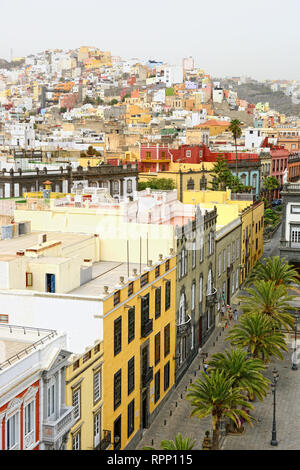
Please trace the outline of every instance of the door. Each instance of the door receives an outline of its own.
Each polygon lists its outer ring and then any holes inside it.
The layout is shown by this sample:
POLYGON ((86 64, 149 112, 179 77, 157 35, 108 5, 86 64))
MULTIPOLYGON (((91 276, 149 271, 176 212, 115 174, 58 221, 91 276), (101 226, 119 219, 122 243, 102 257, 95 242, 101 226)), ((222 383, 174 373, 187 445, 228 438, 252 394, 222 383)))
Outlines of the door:
POLYGON ((55 293, 55 275, 53 274, 48 274, 47 272, 46 277, 46 292, 55 293))
POLYGON ((228 277, 227 280, 227 305, 230 305, 230 277, 228 277))
POLYGON ((147 390, 143 392, 142 397, 142 428, 144 429, 148 428, 148 395, 147 390))
POLYGON ((121 447, 121 416, 120 416, 115 420, 114 425, 114 450, 119 450, 121 447))
POLYGON ((99 411, 94 417, 94 449, 99 445, 100 441, 101 420, 101 415, 99 411))

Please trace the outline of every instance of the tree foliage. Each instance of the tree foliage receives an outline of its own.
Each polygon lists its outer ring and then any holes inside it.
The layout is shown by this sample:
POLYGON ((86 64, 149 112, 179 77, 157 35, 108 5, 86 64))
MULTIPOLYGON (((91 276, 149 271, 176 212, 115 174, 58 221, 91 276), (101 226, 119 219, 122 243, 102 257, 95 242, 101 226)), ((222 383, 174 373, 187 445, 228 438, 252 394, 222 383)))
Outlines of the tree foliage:
POLYGON ((138 183, 138 191, 143 190, 147 188, 161 190, 171 190, 175 189, 175 185, 174 181, 170 178, 151 178, 150 180, 144 181, 138 183))

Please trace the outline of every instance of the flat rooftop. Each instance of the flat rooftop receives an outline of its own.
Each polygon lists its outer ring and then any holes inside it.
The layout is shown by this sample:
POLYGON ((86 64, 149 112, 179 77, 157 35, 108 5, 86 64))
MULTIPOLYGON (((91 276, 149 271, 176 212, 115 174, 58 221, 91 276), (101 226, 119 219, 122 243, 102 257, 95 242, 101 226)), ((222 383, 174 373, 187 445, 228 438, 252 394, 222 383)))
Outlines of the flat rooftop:
POLYGON ((51 338, 57 333, 53 330, 38 329, 34 328, 10 325, 6 324, 0 324, 0 371, 26 356, 35 349, 32 345, 38 346, 37 342, 44 341, 47 337, 51 338))
POLYGON ((7 239, 0 240, 0 255, 15 255, 17 251, 21 250, 25 250, 34 246, 38 245, 38 235, 43 233, 47 233, 47 242, 52 241, 60 241, 63 249, 84 240, 86 240, 93 237, 93 235, 85 234, 74 233, 52 232, 32 232, 32 233, 19 236, 15 238, 7 239))
MULTIPOLYGON (((104 286, 109 286, 109 293, 113 292, 116 285, 120 285, 120 276, 123 276, 125 284, 131 281, 130 277, 133 276, 133 269, 137 269, 137 275, 140 275, 140 263, 129 263, 129 278, 128 275, 128 267, 126 262, 121 262, 102 261, 93 264, 93 276, 92 280, 73 290, 67 293, 70 294, 88 296, 99 296, 104 294, 104 286)), ((148 266, 145 264, 141 264, 141 274, 144 274, 144 268, 148 266)))

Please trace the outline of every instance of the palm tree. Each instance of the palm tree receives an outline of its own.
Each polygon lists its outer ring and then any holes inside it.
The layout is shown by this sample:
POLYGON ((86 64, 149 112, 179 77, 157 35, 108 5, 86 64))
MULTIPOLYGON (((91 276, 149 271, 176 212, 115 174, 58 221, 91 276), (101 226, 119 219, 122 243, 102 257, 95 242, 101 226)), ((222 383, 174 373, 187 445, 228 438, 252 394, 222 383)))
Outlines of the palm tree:
POLYGON ((261 262, 257 262, 253 268, 249 277, 246 284, 251 284, 254 280, 274 281, 276 286, 283 285, 288 288, 292 284, 300 284, 300 278, 298 273, 295 268, 282 259, 278 256, 270 258, 266 258, 261 262))
POLYGON ((271 204, 271 199, 272 191, 273 191, 279 187, 279 183, 277 179, 273 176, 269 176, 265 178, 263 182, 263 189, 267 191, 267 196, 269 207, 271 204))
MULTIPOLYGON (((178 433, 175 437, 175 442, 172 440, 165 440, 161 441, 161 449, 164 450, 190 450, 194 447, 196 440, 192 440, 191 438, 184 438, 183 440, 181 433, 178 433)), ((142 449, 143 450, 155 450, 153 447, 147 446, 142 449)))
POLYGON ((222 370, 228 374, 228 376, 234 379, 232 386, 240 388, 248 392, 249 396, 257 396, 260 401, 262 401, 266 395, 270 381, 262 375, 261 371, 265 369, 266 367, 260 359, 256 358, 249 358, 247 351, 240 349, 230 349, 232 350, 227 350, 223 353, 214 354, 208 364, 211 370, 222 370))
POLYGON ((229 130, 232 134, 234 139, 236 152, 236 176, 238 176, 237 165, 237 138, 241 137, 242 133, 242 132, 241 128, 242 124, 238 119, 233 119, 230 124, 228 128, 229 130))
POLYGON ((232 346, 236 346, 242 348, 247 348, 253 359, 254 358, 261 358, 262 360, 269 361, 271 356, 274 356, 282 360, 283 356, 282 351, 288 351, 285 340, 284 334, 278 330, 274 330, 273 323, 268 316, 258 313, 253 313, 249 314, 243 315, 239 318, 239 323, 233 326, 228 335, 225 341, 230 341, 232 346))
POLYGON ((277 286, 274 281, 257 280, 253 282, 253 286, 245 289, 246 295, 240 297, 241 307, 244 313, 260 313, 269 317, 273 322, 273 327, 278 328, 282 326, 294 328, 294 318, 289 312, 296 309, 289 304, 296 297, 287 293, 287 288, 282 284, 277 286))
POLYGON ((216 370, 207 375, 202 372, 202 380, 198 379, 188 390, 187 398, 191 403, 192 408, 191 416, 195 416, 201 419, 211 415, 213 432, 212 447, 214 450, 218 450, 220 429, 220 421, 222 417, 227 417, 239 427, 241 426, 241 418, 252 424, 253 419, 248 412, 238 407, 244 407, 249 409, 253 409, 253 407, 242 393, 241 389, 237 387, 233 388, 234 378, 229 376, 224 371, 216 370))

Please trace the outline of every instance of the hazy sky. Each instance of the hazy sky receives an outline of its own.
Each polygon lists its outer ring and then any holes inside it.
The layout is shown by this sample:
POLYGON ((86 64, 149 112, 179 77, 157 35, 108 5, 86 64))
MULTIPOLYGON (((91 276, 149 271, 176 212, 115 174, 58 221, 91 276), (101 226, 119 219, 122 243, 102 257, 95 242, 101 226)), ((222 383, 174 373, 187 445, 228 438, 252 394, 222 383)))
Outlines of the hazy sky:
POLYGON ((44 50, 57 48, 70 49, 85 45, 95 46, 126 58, 153 58, 180 64, 183 57, 193 55, 196 64, 215 76, 236 75, 246 75, 261 79, 268 78, 295 79, 300 80, 300 64, 299 57, 300 35, 299 21, 300 15, 300 0, 252 0, 248 3, 243 0, 152 0, 146 2, 142 0, 0 0, 1 27, 0 57, 10 59, 10 48, 15 58, 44 50))

